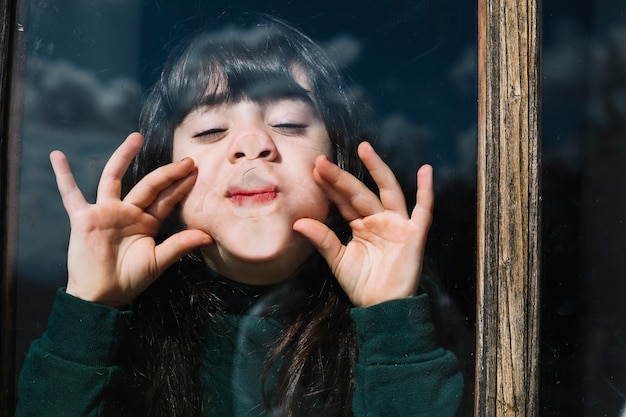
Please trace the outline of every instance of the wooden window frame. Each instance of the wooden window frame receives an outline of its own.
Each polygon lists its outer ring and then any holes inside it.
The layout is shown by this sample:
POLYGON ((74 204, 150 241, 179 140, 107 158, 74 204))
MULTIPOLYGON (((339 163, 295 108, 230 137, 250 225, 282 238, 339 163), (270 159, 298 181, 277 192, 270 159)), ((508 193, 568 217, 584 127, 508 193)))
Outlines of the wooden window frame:
MULTIPOLYGON (((476 374, 475 379, 475 416, 537 416, 539 389, 540 221, 540 201, 539 74, 539 0, 478 0, 478 60, 479 64, 478 159, 478 214, 476 374)), ((18 50, 20 31, 17 21, 17 0, 0 0, 0 51, 2 62, 0 73, 0 229, 2 237, 0 300, 0 415, 12 415, 15 398, 15 306, 17 229, 17 203, 19 159, 19 139, 15 131, 10 129, 11 119, 18 116, 11 114, 12 70, 19 54, 18 50)))
POLYGON ((18 191, 19 150, 17 146, 18 142, 10 128, 12 118, 17 116, 11 113, 11 92, 13 64, 17 54, 15 49, 17 32, 17 0, 0 0, 0 144, 0 228, 1 238, 0 265, 2 269, 0 277, 0 415, 7 416, 13 415, 15 396, 15 357, 16 277, 18 209, 16 202, 18 191))
POLYGON ((540 152, 539 124, 540 64, 540 25, 539 0, 478 0, 478 7, 478 115, 478 168, 476 369, 475 384, 475 416, 537 416, 539 412, 539 349, 540 265, 540 152))

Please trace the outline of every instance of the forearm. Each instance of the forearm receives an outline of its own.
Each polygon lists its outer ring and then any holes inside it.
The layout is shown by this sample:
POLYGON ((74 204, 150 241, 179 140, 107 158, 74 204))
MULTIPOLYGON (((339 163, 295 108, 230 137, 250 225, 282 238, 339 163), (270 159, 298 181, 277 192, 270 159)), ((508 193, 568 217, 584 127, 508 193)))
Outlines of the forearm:
POLYGON ((122 376, 122 370, 117 363, 120 346, 130 313, 118 311, 112 308, 85 302, 59 291, 49 321, 48 328, 42 337, 33 343, 25 359, 18 386, 18 396, 17 417, 36 416, 56 416, 75 415, 101 417, 119 415, 117 408, 117 393, 122 376))
POLYGON ((454 416, 459 406, 463 388, 463 380, 455 356, 437 345, 434 326, 431 321, 427 295, 423 294, 416 297, 384 303, 365 309, 352 309, 352 316, 356 323, 359 346, 359 360, 355 368, 356 386, 353 402, 353 410, 356 417, 385 415, 386 417, 399 416, 405 417, 424 416, 454 416))

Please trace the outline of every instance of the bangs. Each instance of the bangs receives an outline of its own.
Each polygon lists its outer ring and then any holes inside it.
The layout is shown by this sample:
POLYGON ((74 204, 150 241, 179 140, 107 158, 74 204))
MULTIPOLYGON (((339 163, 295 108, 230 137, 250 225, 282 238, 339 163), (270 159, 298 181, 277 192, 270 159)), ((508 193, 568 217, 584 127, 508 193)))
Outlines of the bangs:
POLYGON ((370 108, 360 88, 356 88, 322 48, 307 36, 292 26, 273 18, 258 19, 249 15, 236 21, 242 23, 216 31, 199 33, 181 43, 173 50, 163 68, 159 79, 148 92, 139 121, 139 128, 145 139, 144 146, 133 164, 133 182, 137 181, 148 173, 172 160, 173 139, 175 130, 189 113, 198 107, 245 100, 268 101, 285 98, 305 101, 315 108, 323 121, 334 149, 334 157, 338 166, 350 172, 359 178, 363 178, 363 168, 356 151, 357 146, 362 140, 375 140, 375 131, 370 123, 370 108))
POLYGON ((291 72, 281 71, 274 71, 270 68, 256 67, 254 68, 247 67, 229 68, 223 68, 224 73, 212 80, 205 86, 198 86, 199 91, 205 91, 204 95, 197 100, 194 107, 226 103, 233 103, 245 100, 260 102, 272 101, 280 99, 298 99, 312 103, 310 92, 297 83, 291 72))
POLYGON ((296 75, 308 77, 287 39, 278 36, 268 27, 257 27, 246 31, 239 29, 230 29, 214 34, 203 35, 184 52, 170 70, 167 78, 168 92, 167 102, 176 124, 180 123, 188 113, 198 107, 245 100, 260 102, 289 98, 298 99, 314 104, 312 93, 296 82, 296 75))

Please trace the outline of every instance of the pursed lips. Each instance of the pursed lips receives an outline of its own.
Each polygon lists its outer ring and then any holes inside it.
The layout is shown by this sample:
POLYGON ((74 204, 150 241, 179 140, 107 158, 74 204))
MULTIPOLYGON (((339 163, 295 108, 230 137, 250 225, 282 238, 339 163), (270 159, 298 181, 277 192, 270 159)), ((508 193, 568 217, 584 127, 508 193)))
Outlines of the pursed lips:
POLYGON ((258 167, 252 167, 245 170, 239 178, 228 186, 226 196, 231 203, 237 207, 245 207, 267 205, 277 199, 279 192, 278 186, 271 179, 259 172, 258 167))
POLYGON ((270 203, 278 197, 279 190, 274 186, 268 186, 263 188, 249 189, 245 189, 234 187, 228 190, 227 197, 235 206, 254 205, 261 205, 270 203))

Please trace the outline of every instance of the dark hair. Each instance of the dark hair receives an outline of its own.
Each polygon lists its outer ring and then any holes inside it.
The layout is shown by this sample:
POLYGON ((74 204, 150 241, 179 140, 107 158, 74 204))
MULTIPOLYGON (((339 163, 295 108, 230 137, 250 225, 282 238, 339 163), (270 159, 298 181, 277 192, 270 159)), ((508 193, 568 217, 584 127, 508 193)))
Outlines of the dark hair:
POLYGON ((347 79, 321 47, 301 32, 281 21, 269 18, 261 23, 233 26, 228 26, 221 31, 202 33, 176 48, 162 71, 160 78, 147 95, 140 120, 140 129, 145 137, 145 145, 133 164, 132 177, 136 181, 159 166, 171 162, 173 132, 191 110, 222 95, 233 102, 246 98, 256 99, 273 94, 302 94, 301 89, 294 78, 294 71, 301 71, 311 86, 311 94, 315 100, 334 147, 336 161, 339 166, 360 177, 363 173, 356 154, 356 146, 360 141, 371 139, 373 135, 368 117, 363 117, 368 110, 359 89, 347 83, 347 79))
MULTIPOLYGON (((367 110, 358 89, 351 86, 322 48, 304 34, 283 22, 272 18, 265 18, 260 22, 230 26, 218 32, 199 34, 176 49, 164 67, 159 80, 149 92, 140 120, 140 129, 145 138, 144 146, 136 158, 125 184, 126 190, 157 167, 171 162, 174 130, 191 110, 218 99, 235 102, 242 99, 261 100, 281 96, 302 96, 304 92, 293 76, 305 76, 311 89, 308 93, 317 106, 331 139, 337 164, 360 178, 364 175, 356 153, 357 142, 372 139, 367 110)), ((128 395, 143 415, 197 416, 203 413, 203 396, 198 375, 206 326, 226 308, 207 280, 206 267, 198 257, 188 256, 172 267, 133 303, 134 321, 128 343, 130 355, 128 366, 133 370, 135 388, 142 391, 139 396, 128 395)), ((286 322, 285 334, 276 344, 268 364, 278 361, 282 363, 276 390, 266 397, 266 407, 281 416, 299 416, 312 406, 320 410, 320 415, 351 415, 351 401, 354 385, 352 371, 358 355, 354 325, 349 316, 350 302, 320 255, 316 253, 302 266, 300 276, 288 284, 292 293, 299 294, 297 301, 272 312, 286 322)), ((350 238, 349 228, 334 209, 328 222, 344 242, 350 238)), ((183 226, 175 212, 162 228, 160 234, 167 235, 183 226)))

